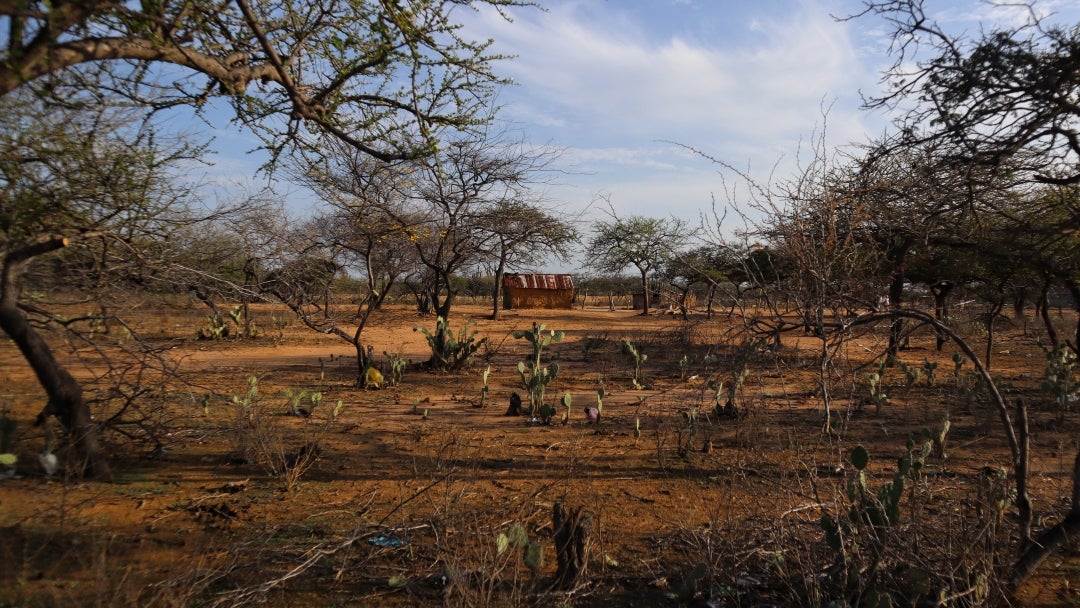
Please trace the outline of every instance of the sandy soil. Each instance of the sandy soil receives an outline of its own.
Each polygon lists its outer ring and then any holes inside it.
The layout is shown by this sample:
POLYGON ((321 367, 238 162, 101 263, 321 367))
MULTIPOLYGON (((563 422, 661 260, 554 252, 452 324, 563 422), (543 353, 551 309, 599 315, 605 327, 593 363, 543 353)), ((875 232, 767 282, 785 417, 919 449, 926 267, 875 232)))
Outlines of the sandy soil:
MULTIPOLYGON (((999 419, 964 379, 953 376, 952 349, 936 352, 930 335, 918 332, 900 358, 912 367, 938 362, 934 387, 923 377, 909 387, 901 370, 890 367, 883 382, 890 399, 879 411, 864 403, 883 333, 857 337, 839 362, 832 402, 837 434, 821 434, 823 406, 813 337, 789 337, 779 353, 742 348, 725 317, 642 316, 631 310, 506 311, 500 321, 486 320, 487 307, 462 305, 452 322, 456 330, 467 318, 488 342, 469 369, 451 375, 424 370, 428 347, 415 325, 434 323, 400 306, 380 312, 365 335, 381 363, 392 352, 411 362, 400 384, 376 390, 355 389, 355 354, 348 343, 290 324, 253 340, 195 341, 204 313, 198 308, 140 310, 137 329, 165 350, 185 381, 145 396, 161 446, 130 445, 111 433, 117 482, 104 485, 43 473, 35 461, 47 438, 32 422, 44 398, 10 341, 0 340, 0 403, 17 425, 13 437, 19 475, 0 482, 0 605, 235 605, 262 600, 276 606, 553 605, 812 605, 804 580, 826 576, 821 515, 841 512, 853 472, 847 456, 857 444, 870 449, 872 487, 888 482, 907 441, 951 418, 947 457, 928 459, 927 476, 913 490, 904 523, 924 532, 928 546, 950 536, 966 539, 986 468, 1009 465, 999 419), (538 321, 567 334, 542 357, 561 366, 547 398, 573 397, 567 424, 542 425, 504 415, 511 392, 523 393, 516 363, 529 355, 528 344, 509 335, 538 321), (590 513, 593 524, 587 581, 573 591, 549 591, 556 568, 551 512, 556 503, 590 513), (724 419, 710 413, 716 397, 710 381, 730 383, 744 362, 750 371, 735 401, 741 416, 724 419), (544 552, 543 565, 533 573, 516 548, 498 552, 498 537, 518 523, 544 552), (302 456, 306 445, 318 445, 318 460, 297 479, 267 470, 264 460, 302 456), (323 395, 311 418, 291 415, 288 391, 323 395), (633 386, 631 361, 619 345, 626 338, 645 353, 643 388, 633 386), (232 397, 245 395, 250 377, 257 378, 259 395, 244 412, 232 397), (583 409, 595 405, 600 387, 605 391, 600 425, 588 424, 583 409), (482 371, 491 368, 486 406, 479 406, 482 371)), ((1067 510, 1071 461, 1077 450, 1077 420, 1042 406, 1033 409, 1033 492, 1040 525, 1049 526, 1067 510)), ((995 335, 994 367, 1013 396, 1046 401, 1039 390, 1046 362, 1026 328, 1008 324, 995 335)), ((1080 561, 1073 555, 1054 555, 1015 601, 1026 605, 1071 606, 1080 600, 1080 561)), ((99 370, 74 363, 81 346, 57 340, 54 349, 84 379, 99 370)), ((284 311, 265 306, 256 312, 259 325, 270 329, 284 311)), ((1000 534, 1014 534, 1006 512, 1000 534)))

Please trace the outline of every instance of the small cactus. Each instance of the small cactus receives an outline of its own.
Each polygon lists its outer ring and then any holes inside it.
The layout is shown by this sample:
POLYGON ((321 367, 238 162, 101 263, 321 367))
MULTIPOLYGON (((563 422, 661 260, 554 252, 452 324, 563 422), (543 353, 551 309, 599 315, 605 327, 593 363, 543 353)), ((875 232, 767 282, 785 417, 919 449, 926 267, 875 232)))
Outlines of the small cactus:
POLYGON ((623 351, 627 353, 631 358, 634 365, 634 370, 632 380, 633 387, 639 390, 644 388, 642 381, 641 367, 648 358, 646 354, 642 353, 639 348, 628 339, 623 341, 623 351))
POLYGON ((560 368, 557 362, 551 364, 545 367, 540 363, 543 349, 552 343, 562 341, 565 332, 551 330, 547 330, 545 325, 534 322, 531 330, 519 330, 512 333, 513 337, 517 339, 524 339, 531 343, 534 348, 530 359, 519 362, 517 367, 523 386, 529 394, 529 414, 534 418, 538 418, 545 423, 549 423, 551 418, 556 413, 554 408, 544 403, 547 385, 556 379, 560 368))
POLYGON ((515 523, 504 533, 499 533, 496 538, 496 548, 499 555, 510 549, 522 551, 522 563, 535 575, 542 565, 543 552, 541 546, 537 540, 529 539, 527 532, 521 524, 515 523))

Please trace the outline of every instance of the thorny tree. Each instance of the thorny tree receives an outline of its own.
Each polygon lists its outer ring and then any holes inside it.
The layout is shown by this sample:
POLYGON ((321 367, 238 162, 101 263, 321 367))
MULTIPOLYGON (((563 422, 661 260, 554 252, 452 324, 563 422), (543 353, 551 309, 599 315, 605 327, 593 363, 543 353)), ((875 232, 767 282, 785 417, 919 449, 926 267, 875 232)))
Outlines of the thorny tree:
POLYGON ((974 37, 948 32, 925 7, 923 0, 866 0, 861 15, 881 16, 892 28, 894 63, 884 76, 885 94, 867 100, 870 108, 903 108, 916 101, 897 121, 904 138, 899 143, 903 148, 931 141, 950 151, 947 160, 986 169, 1010 168, 1011 178, 1058 184, 1080 183, 1080 138, 1080 110, 1074 102, 1080 90, 1080 28, 1049 23, 1042 4, 1017 2, 1009 8, 1027 10, 1027 18, 982 31, 974 37))
POLYGON ((637 215, 621 218, 611 209, 610 220, 597 220, 593 226, 593 235, 586 248, 585 256, 591 266, 601 272, 620 273, 631 265, 639 272, 643 294, 643 315, 649 315, 651 300, 649 284, 650 273, 662 267, 667 259, 675 252, 684 248, 695 232, 680 218, 656 218, 637 215))
POLYGON ((491 237, 486 239, 487 249, 484 264, 492 269, 494 278, 492 319, 498 319, 503 291, 503 279, 507 271, 549 264, 554 261, 567 262, 570 256, 571 248, 579 239, 578 233, 571 223, 547 211, 537 204, 522 200, 508 200, 497 204, 482 214, 480 220, 481 230, 491 237))
MULTIPOLYGON (((454 10, 489 4, 497 8, 530 3, 517 0, 414 0, 400 3, 359 0, 316 0, 299 5, 277 2, 174 0, 135 3, 104 0, 28 0, 24 2, 0 2, 0 19, 7 34, 0 56, 0 99, 26 90, 57 106, 92 107, 108 95, 125 96, 131 106, 148 110, 187 105, 197 110, 218 96, 232 103, 237 121, 255 131, 276 160, 283 151, 310 145, 320 134, 328 134, 370 156, 382 159, 416 158, 429 153, 440 130, 473 127, 500 79, 492 71, 498 57, 487 53, 489 43, 464 39, 451 16, 454 10)), ((4 331, 18 342, 44 343, 28 321, 18 292, 18 274, 32 259, 88 238, 87 231, 33 231, 17 243, 5 243, 3 311, 4 331)), ((26 356, 46 391, 54 393, 48 412, 56 415, 76 438, 95 478, 111 477, 77 385, 54 357, 26 356)), ((9 208, 15 200, 7 197, 1 204, 9 208)))
POLYGON ((107 293, 152 281, 144 263, 155 255, 153 243, 167 239, 170 232, 187 223, 187 193, 177 187, 167 174, 169 166, 193 152, 184 146, 167 149, 151 130, 128 127, 131 113, 101 107, 96 113, 59 110, 43 112, 39 102, 10 94, 0 105, 0 254, 0 326, 18 347, 49 397, 38 419, 41 423, 49 414, 59 418, 85 462, 86 471, 95 478, 109 479, 112 474, 84 399, 82 387, 53 354, 40 331, 55 326, 91 339, 99 324, 108 329, 107 293), (67 318, 24 289, 28 282, 37 290, 48 288, 51 275, 53 283, 88 298, 81 305, 99 311, 82 318, 67 318))
POLYGON ((352 157, 358 170, 334 173, 306 163, 295 167, 298 179, 317 192, 328 208, 290 239, 295 242, 294 250, 309 256, 317 252, 329 259, 336 260, 362 282, 362 289, 355 313, 347 319, 356 326, 351 333, 344 328, 345 322, 332 309, 311 306, 312 302, 292 297, 271 282, 263 286, 288 305, 306 326, 317 331, 338 336, 354 347, 357 357, 357 386, 367 386, 367 373, 373 362, 362 334, 373 313, 378 310, 397 282, 419 265, 408 230, 396 221, 401 217, 388 213, 386 209, 400 209, 404 192, 399 182, 405 176, 390 165, 354 156, 345 146, 331 142, 327 145, 343 157, 352 157))
MULTIPOLYGON (((541 239, 499 242, 502 238, 517 239, 521 235, 535 235, 531 224, 515 228, 514 216, 500 215, 499 211, 527 212, 541 223, 536 228, 545 228, 544 219, 551 219, 527 202, 530 188, 546 158, 505 143, 483 131, 442 142, 432 156, 407 162, 385 163, 343 147, 335 148, 310 165, 306 179, 329 205, 362 205, 352 211, 396 241, 400 238, 412 248, 411 258, 420 271, 411 274, 424 277, 425 298, 432 303, 437 316, 448 320, 459 285, 454 278, 501 255, 510 260, 533 247, 537 254, 549 248, 545 240, 564 237, 560 222, 553 225, 558 230, 541 239)), ((445 342, 444 325, 434 338, 445 342)))
MULTIPOLYGON (((929 142, 944 143, 950 163, 969 168, 964 186, 979 191, 986 177, 1011 182, 1017 195, 1025 182, 1059 185, 1080 184, 1080 113, 1075 102, 1080 86, 1080 27, 1051 24, 1036 3, 1019 5, 1027 8, 1027 21, 983 31, 973 38, 951 33, 929 15, 922 0, 865 1, 862 14, 883 17, 891 26, 895 62, 885 75, 887 93, 868 102, 871 107, 911 107, 899 120, 902 135, 897 147, 903 149, 929 142)), ((1028 447, 1027 410, 1021 402, 1015 425, 1003 415, 1004 432, 1013 439, 1013 473, 1018 495, 1020 542, 1010 581, 1014 586, 1023 583, 1050 553, 1080 531, 1080 452, 1075 460, 1071 508, 1063 519, 1035 538, 1031 529, 1033 517, 1026 498, 1028 447)), ((1080 221, 1071 197, 1052 199, 1061 204, 1057 226, 1073 233, 1080 221)), ((1017 217, 996 209, 998 219, 1008 219, 1015 231, 1023 226, 1017 217)))

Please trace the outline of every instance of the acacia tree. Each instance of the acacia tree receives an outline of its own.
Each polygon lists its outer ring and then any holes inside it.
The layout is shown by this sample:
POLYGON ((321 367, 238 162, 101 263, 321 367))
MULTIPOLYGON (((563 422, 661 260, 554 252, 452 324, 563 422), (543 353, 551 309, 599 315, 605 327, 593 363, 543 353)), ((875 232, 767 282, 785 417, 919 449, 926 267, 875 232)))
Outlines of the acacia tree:
MULTIPOLYGON (((460 285, 456 278, 462 273, 504 255, 508 261, 524 254, 527 241, 518 239, 515 230, 526 231, 532 227, 514 226, 514 216, 499 215, 501 211, 538 213, 538 208, 522 201, 530 200, 529 188, 546 158, 503 143, 483 129, 475 133, 441 142, 436 153, 428 157, 397 163, 383 162, 348 147, 325 147, 321 156, 305 159, 307 179, 330 205, 339 205, 338 201, 363 201, 362 215, 413 248, 411 257, 417 268, 410 269, 411 289, 424 290, 423 301, 430 303, 439 319, 448 320, 460 285), (383 194, 374 197, 370 193, 376 186, 383 194)), ((449 338, 444 322, 434 334, 435 348, 440 350, 449 338)), ((557 223, 553 232, 544 239, 564 238, 557 223)))
POLYGON ((620 219, 612 209, 610 219, 596 221, 593 226, 593 235, 586 248, 586 257, 590 266, 600 272, 620 273, 629 266, 635 267, 640 274, 643 293, 643 315, 648 315, 650 306, 649 276, 652 271, 661 267, 674 252, 683 248, 695 233, 684 220, 677 218, 655 218, 636 215, 620 219))
POLYGON ((413 223, 421 236, 416 241, 418 258, 432 274, 431 295, 436 315, 448 320, 457 288, 452 278, 464 269, 482 263, 495 234, 487 224, 493 210, 512 201, 524 198, 537 163, 533 157, 505 147, 482 133, 478 136, 449 142, 437 154, 417 162, 416 185, 411 192, 413 215, 402 219, 401 224, 408 225, 415 217, 420 223, 413 223))
POLYGON ((558 217, 535 204, 517 200, 506 200, 498 203, 480 215, 480 230, 489 235, 485 265, 491 267, 494 277, 492 319, 498 319, 502 300, 503 278, 508 270, 539 265, 556 261, 567 262, 570 256, 571 248, 579 239, 578 233, 571 223, 558 217))
POLYGON ((684 319, 688 316, 688 299, 692 289, 702 283, 707 287, 706 302, 707 315, 711 316, 716 290, 720 283, 727 279, 725 268, 726 262, 723 249, 710 245, 701 245, 685 252, 681 252, 669 258, 661 272, 666 282, 680 294, 679 303, 680 312, 684 319))
MULTIPOLYGON (((178 0, 133 3, 111 0, 28 0, 24 2, 0 2, 0 14, 7 22, 7 37, 0 53, 0 100, 26 90, 55 105, 40 110, 59 114, 57 108, 92 108, 113 94, 128 98, 129 106, 151 110, 187 105, 197 110, 219 96, 232 103, 237 121, 256 131, 275 160, 285 150, 312 145, 325 133, 367 155, 381 159, 416 158, 429 153, 441 130, 475 126, 478 109, 486 108, 494 88, 501 82, 491 69, 498 57, 487 53, 489 43, 466 40, 450 16, 454 8, 485 4, 500 7, 529 3, 517 0, 418 0, 402 2, 315 0, 300 5, 274 2, 178 0)), ((44 343, 26 320, 18 286, 18 276, 34 258, 89 239, 94 232, 75 229, 51 232, 38 223, 41 213, 8 215, 21 233, 18 240, 5 240, 1 326, 17 342, 35 345, 23 351, 50 399, 50 409, 77 438, 95 477, 108 478, 109 468, 89 429, 89 417, 76 385, 55 357, 40 357, 44 343)), ((20 193, 8 187, 0 206, 17 207, 20 193)), ((109 214, 93 210, 88 215, 98 220, 109 214)), ((40 206, 38 211, 61 213, 53 207, 40 206)))
POLYGON ((431 141, 414 137, 442 127, 472 125, 478 109, 487 107, 492 88, 501 81, 491 69, 497 57, 486 52, 490 43, 467 40, 450 16, 453 9, 484 4, 499 7, 528 4, 521 0, 416 0, 401 2, 314 0, 298 5, 277 2, 164 0, 135 3, 112 0, 31 0, 0 3, 0 16, 8 18, 10 34, 0 62, 0 97, 25 86, 63 102, 70 91, 116 91, 148 106, 201 105, 218 96, 233 103, 237 120, 259 132, 268 148, 278 153, 326 132, 371 156, 383 159, 413 157, 429 152, 431 141))
MULTIPOLYGON (((1080 90, 1080 28, 1059 26, 1043 21, 1031 4, 1026 22, 983 30, 973 37, 952 34, 928 16, 922 0, 869 0, 862 14, 880 15, 891 25, 895 63, 885 74, 886 93, 869 101, 870 107, 908 107, 898 121, 902 136, 895 145, 903 149, 929 141, 945 142, 951 154, 948 160, 967 169, 962 186, 978 191, 986 176, 1006 180, 1006 188, 1020 195, 1025 184, 1080 185, 1080 109, 1075 102, 1080 90)), ((1060 521, 1035 538, 1032 531, 1033 514, 1027 497, 1029 445, 1026 405, 1019 403, 1017 425, 1002 415, 1003 429, 1014 445, 1012 466, 1017 495, 1020 543, 1009 581, 1013 586, 1023 583, 1050 553, 1080 531, 1080 452, 1074 461, 1072 507, 1060 521)), ((1057 229, 1073 233, 1080 224, 1080 212, 1064 198, 1059 200, 1057 229)), ((1008 231, 1017 232, 1027 219, 1001 208, 992 211, 1008 231)), ((1055 256, 1027 253, 1016 258, 1052 260, 1055 256)), ((1073 271, 1065 269, 1061 276, 1067 285, 1073 271)), ((1053 274, 1044 267, 1044 277, 1053 274)))
MULTIPOLYGON (((116 279, 139 282, 147 278, 139 273, 141 249, 187 221, 184 192, 176 190, 165 169, 191 152, 185 145, 169 149, 149 129, 127 128, 132 115, 104 107, 93 113, 56 110, 44 113, 38 101, 11 95, 0 104, 0 260, 0 327, 14 342, 35 373, 49 400, 38 418, 39 423, 52 414, 60 420, 85 462, 86 471, 94 478, 109 479, 112 475, 79 384, 55 356, 39 330, 56 326, 75 333, 93 318, 66 319, 22 289, 29 279, 36 288, 46 288, 45 278, 28 274, 48 260, 54 273, 61 273, 63 286, 81 291, 88 299, 117 287, 116 279)), ((104 323, 104 311, 94 319, 104 323)))
MULTIPOLYGON (((366 387, 368 379, 367 371, 372 365, 370 349, 364 340, 363 333, 373 313, 379 309, 395 284, 419 265, 408 231, 398 223, 398 217, 386 211, 400 208, 403 201, 400 180, 404 175, 385 164, 353 158, 365 168, 347 172, 324 172, 311 165, 295 166, 299 178, 316 192, 327 205, 327 211, 309 223, 301 240, 306 251, 319 250, 361 279, 363 287, 354 313, 344 319, 327 309, 320 319, 310 313, 315 310, 307 303, 290 300, 275 292, 310 329, 337 336, 353 346, 357 357, 357 386, 366 387), (346 323, 355 323, 355 329, 350 332, 345 329, 346 323)), ((349 151, 338 145, 338 154, 348 155, 349 151)))
POLYGON ((1014 179, 1031 179, 1042 183, 1065 184, 1080 183, 1080 141, 1077 137, 1080 110, 1074 102, 1080 89, 1080 28, 1044 22, 1033 3, 1018 5, 1028 7, 1028 19, 984 30, 974 37, 950 33, 926 13, 923 0, 868 0, 859 16, 871 14, 883 17, 892 28, 894 63, 884 74, 885 93, 867 100, 870 108, 899 108, 909 101, 918 100, 897 119, 904 137, 897 144, 904 147, 928 141, 947 142, 951 161, 996 170, 1007 164, 1014 179))

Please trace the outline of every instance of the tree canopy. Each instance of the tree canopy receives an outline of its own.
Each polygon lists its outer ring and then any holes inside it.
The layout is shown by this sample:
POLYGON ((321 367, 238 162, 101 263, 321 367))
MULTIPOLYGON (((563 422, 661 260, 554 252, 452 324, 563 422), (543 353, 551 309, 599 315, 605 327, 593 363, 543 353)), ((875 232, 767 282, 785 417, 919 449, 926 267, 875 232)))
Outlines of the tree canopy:
POLYGON ((454 10, 485 4, 500 7, 529 4, 522 0, 411 0, 397 3, 368 0, 313 0, 301 4, 255 0, 159 0, 134 3, 114 0, 29 0, 0 2, 0 14, 8 23, 8 36, 0 58, 0 97, 27 86, 56 103, 89 103, 104 94, 119 94, 148 109, 187 104, 199 108, 213 98, 224 97, 232 103, 238 121, 256 130, 272 153, 313 142, 314 135, 325 132, 380 159, 413 157, 430 151, 431 134, 442 127, 467 127, 474 124, 500 82, 492 67, 499 57, 488 52, 490 42, 465 39, 451 17, 454 10))

